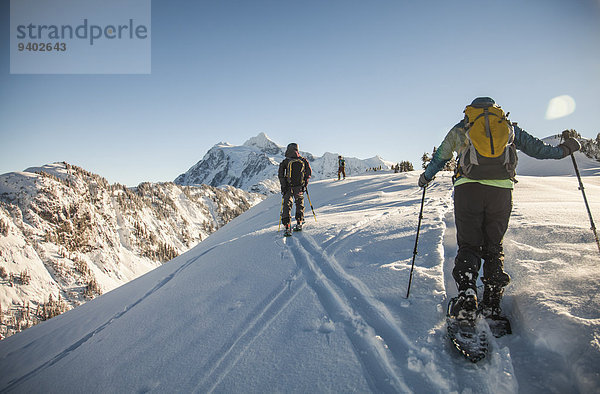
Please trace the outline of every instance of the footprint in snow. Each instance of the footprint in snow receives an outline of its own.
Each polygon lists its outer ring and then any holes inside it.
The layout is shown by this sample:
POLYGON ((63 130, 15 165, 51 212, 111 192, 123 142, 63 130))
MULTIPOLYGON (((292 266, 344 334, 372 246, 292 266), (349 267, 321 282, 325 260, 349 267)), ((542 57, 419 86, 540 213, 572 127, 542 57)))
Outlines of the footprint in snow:
POLYGON ((243 302, 240 300, 238 300, 228 308, 229 311, 233 311, 239 309, 243 306, 243 302))
POLYGON ((318 327, 318 332, 325 334, 327 339, 327 343, 330 344, 331 342, 330 334, 335 331, 335 325, 329 318, 325 317, 324 317, 319 328, 318 327))
POLYGON ((324 318, 324 319, 321 323, 320 327, 318 329, 319 332, 325 334, 329 334, 334 331, 335 331, 335 324, 328 318, 324 318))

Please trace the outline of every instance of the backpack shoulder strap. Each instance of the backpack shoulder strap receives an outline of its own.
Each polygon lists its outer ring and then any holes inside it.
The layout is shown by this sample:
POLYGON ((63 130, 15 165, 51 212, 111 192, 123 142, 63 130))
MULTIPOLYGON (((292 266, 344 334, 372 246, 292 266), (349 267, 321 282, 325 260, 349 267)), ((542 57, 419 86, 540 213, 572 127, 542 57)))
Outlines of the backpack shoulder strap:
POLYGON ((291 179, 292 173, 292 165, 297 162, 301 163, 302 167, 301 170, 302 174, 304 171, 305 165, 304 161, 307 160, 302 157, 298 157, 298 158, 290 158, 287 164, 287 176, 290 180, 291 179))

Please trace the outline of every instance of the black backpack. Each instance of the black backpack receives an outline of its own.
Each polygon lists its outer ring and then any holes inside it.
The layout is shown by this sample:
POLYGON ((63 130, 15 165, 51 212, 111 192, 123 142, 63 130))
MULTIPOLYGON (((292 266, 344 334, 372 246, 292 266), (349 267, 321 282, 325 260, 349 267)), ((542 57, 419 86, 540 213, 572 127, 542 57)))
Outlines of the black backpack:
POLYGON ((304 186, 305 168, 304 158, 293 158, 288 160, 286 171, 286 175, 288 182, 290 186, 304 186))

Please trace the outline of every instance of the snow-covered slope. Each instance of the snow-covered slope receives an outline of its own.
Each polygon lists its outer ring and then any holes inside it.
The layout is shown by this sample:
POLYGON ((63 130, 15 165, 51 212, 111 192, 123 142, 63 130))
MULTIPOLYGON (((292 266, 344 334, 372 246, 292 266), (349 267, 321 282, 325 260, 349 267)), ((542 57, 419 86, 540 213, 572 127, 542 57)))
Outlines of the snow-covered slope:
POLYGON ((182 187, 172 183, 158 184, 143 183, 133 190, 119 185, 110 185, 101 177, 65 163, 55 163, 23 172, 0 175, 0 338, 4 337, 113 289, 153 269, 192 247, 227 222, 260 200, 259 196, 229 187, 219 189, 205 185, 201 187, 182 187))
MULTIPOLYGON (((339 392, 588 393, 600 391, 600 299, 597 295, 600 255, 593 240, 576 177, 521 177, 514 194, 515 210, 505 242, 506 268, 514 279, 505 294, 504 307, 513 323, 513 334, 493 341, 491 355, 474 366, 452 350, 445 335, 445 308, 448 298, 457 293, 450 275, 456 251, 450 173, 440 173, 427 192, 410 299, 406 295, 421 195, 416 184, 419 172, 393 174, 381 172, 352 177, 345 182, 319 181, 312 184, 311 197, 319 222, 308 216, 305 230, 285 240, 277 230, 281 197, 272 196, 239 216, 191 250, 134 281, 62 315, 0 342, 0 391, 89 392, 339 392)), ((593 213, 600 212, 600 177, 590 176, 583 178, 593 213)))
MULTIPOLYGON (((182 185, 193 185, 206 184, 214 186, 230 185, 244 190, 266 194, 278 192, 280 188, 277 178, 278 165, 284 159, 285 147, 278 145, 267 137, 265 133, 260 133, 258 136, 251 138, 242 145, 237 146, 226 143, 219 143, 209 150, 203 158, 185 173, 176 178, 175 183, 182 185)), ((309 160, 313 173, 312 180, 316 180, 337 177, 338 162, 337 160, 338 154, 326 153, 321 157, 315 157, 306 151, 300 154, 309 160)), ((368 159, 346 158, 346 175, 353 175, 362 174, 372 168, 389 168, 394 164, 377 157, 368 159)))

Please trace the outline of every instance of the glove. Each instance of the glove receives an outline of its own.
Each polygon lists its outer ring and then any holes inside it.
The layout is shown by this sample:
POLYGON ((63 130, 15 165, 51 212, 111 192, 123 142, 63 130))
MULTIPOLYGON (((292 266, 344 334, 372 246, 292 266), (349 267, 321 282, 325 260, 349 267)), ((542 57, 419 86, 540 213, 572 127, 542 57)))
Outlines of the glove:
POLYGON ((432 180, 428 180, 425 176, 425 173, 422 173, 419 178, 418 182, 418 186, 423 188, 423 187, 427 186, 427 184, 432 180))
POLYGON ((557 145, 562 148, 564 152, 564 156, 562 157, 565 157, 581 149, 581 145, 578 140, 570 137, 566 138, 561 144, 557 145))
POLYGON ((281 191, 282 195, 285 195, 288 189, 287 186, 281 186, 281 191))

